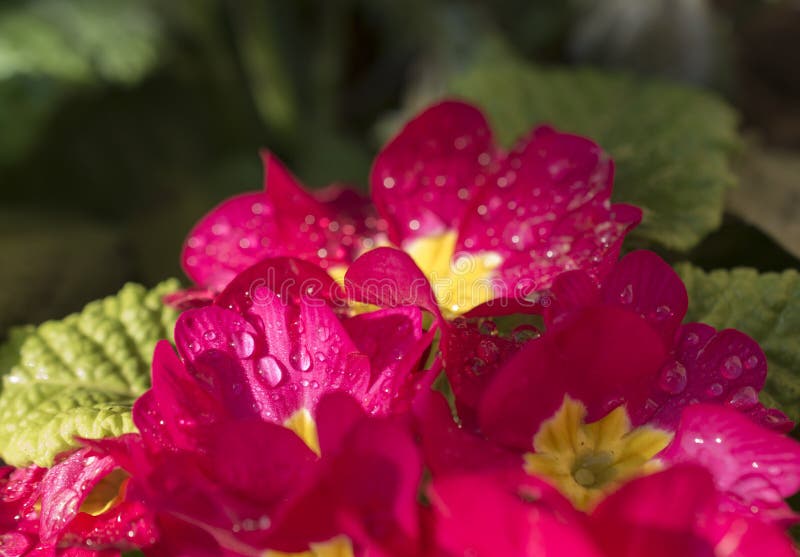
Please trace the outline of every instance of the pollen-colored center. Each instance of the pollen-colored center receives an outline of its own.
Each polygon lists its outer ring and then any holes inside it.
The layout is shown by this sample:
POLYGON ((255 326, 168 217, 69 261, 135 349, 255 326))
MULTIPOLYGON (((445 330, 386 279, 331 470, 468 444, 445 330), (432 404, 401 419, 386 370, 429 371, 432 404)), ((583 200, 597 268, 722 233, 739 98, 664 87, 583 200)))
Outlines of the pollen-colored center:
POLYGON ((647 426, 632 428, 626 410, 622 407, 618 407, 600 420, 589 424, 585 423, 586 410, 582 403, 565 396, 563 404, 552 418, 543 422, 534 439, 534 452, 525 455, 525 467, 528 472, 549 480, 580 509, 588 509, 607 493, 627 480, 659 469, 661 465, 655 456, 665 448, 672 438, 670 433, 647 426))
POLYGON ((305 408, 299 408, 282 424, 287 428, 291 430, 306 443, 307 446, 318 455, 320 455, 320 450, 317 427, 315 422, 310 412, 305 408))
POLYGON ((309 551, 298 553, 288 553, 273 551, 267 551, 264 557, 353 557, 354 554, 350 540, 345 536, 338 536, 326 542, 311 544, 309 551))
POLYGON ((491 280, 493 273, 502 263, 502 258, 494 252, 464 253, 455 254, 457 235, 456 231, 448 231, 444 233, 418 238, 406 244, 404 248, 429 280, 441 310, 446 317, 455 317, 495 298, 494 287, 491 280))

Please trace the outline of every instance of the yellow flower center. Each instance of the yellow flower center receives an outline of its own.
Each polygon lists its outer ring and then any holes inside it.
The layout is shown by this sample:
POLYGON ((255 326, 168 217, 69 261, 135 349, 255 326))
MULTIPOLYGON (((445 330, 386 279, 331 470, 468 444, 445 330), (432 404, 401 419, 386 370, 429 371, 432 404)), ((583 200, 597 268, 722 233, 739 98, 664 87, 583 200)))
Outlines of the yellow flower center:
POLYGON ((305 408, 300 408, 293 413, 284 423, 284 427, 288 428, 300 437, 313 452, 320 456, 320 451, 317 428, 316 424, 309 410, 305 408))
POLYGON ((80 506, 79 511, 94 516, 99 516, 117 505, 124 499, 125 491, 129 477, 127 473, 121 469, 115 469, 100 480, 89 493, 80 506))
POLYGON ((454 230, 440 234, 418 238, 406 244, 404 248, 430 281, 439 306, 446 317, 452 318, 462 314, 494 298, 494 292, 491 278, 494 270, 498 268, 502 262, 502 258, 495 252, 468 253, 455 254, 457 234, 454 230))
MULTIPOLYGON (((308 551, 297 553, 287 553, 269 550, 265 553, 263 557, 353 557, 354 554, 350 540, 345 536, 339 536, 322 543, 311 544, 308 551)), ((320 451, 317 426, 309 410, 305 408, 301 408, 296 411, 284 422, 284 426, 298 435, 307 445, 311 450, 320 456, 320 451)))
MULTIPOLYGON (((417 238, 405 244, 404 249, 428 278, 442 312, 447 318, 454 318, 494 298, 494 290, 491 280, 493 273, 503 261, 500 255, 494 252, 488 252, 455 254, 457 234, 454 230, 439 234, 417 238)), ((329 274, 339 283, 343 285, 347 266, 336 266, 328 269, 329 274)), ((351 306, 352 311, 359 313, 374 311, 377 307, 367 304, 356 303, 351 306)))
POLYGON ((315 544, 311 544, 309 551, 298 553, 286 553, 274 551, 267 551, 264 557, 353 557, 354 554, 350 540, 345 536, 338 536, 326 542, 315 544))
POLYGON ((660 460, 653 458, 666 447, 672 438, 672 434, 649 426, 632 428, 625 407, 618 407, 600 420, 589 424, 585 423, 586 410, 583 404, 565 395, 563 404, 552 418, 543 422, 534 439, 535 453, 525 454, 525 468, 528 473, 537 475, 549 480, 580 509, 589 509, 606 494, 631 478, 656 471, 661 467, 660 460))

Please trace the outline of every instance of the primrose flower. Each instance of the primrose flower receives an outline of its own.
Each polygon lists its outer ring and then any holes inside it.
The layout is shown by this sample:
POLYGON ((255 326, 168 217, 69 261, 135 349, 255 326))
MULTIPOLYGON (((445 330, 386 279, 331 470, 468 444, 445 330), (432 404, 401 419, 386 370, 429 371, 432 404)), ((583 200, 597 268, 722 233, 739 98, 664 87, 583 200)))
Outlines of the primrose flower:
POLYGON ((754 519, 720 511, 717 505, 718 494, 708 472, 700 467, 691 465, 678 465, 667 470, 631 481, 603 500, 587 515, 572 510, 544 485, 529 480, 512 485, 487 476, 471 474, 434 479, 428 494, 433 506, 435 539, 445 554, 490 557, 501 555, 536 557, 543 555, 567 555, 577 557, 673 557, 677 555, 690 555, 694 557, 718 557, 722 555, 745 557, 759 557, 766 554, 778 557, 791 557, 794 553, 791 541, 779 528, 754 519))
POLYGON ((18 557, 26 556, 105 557, 119 556, 120 552, 150 546, 156 541, 157 529, 153 515, 141 502, 127 492, 127 476, 111 458, 93 449, 86 447, 63 456, 51 469, 32 467, 15 470, 5 468, 0 495, 0 526, 4 531, 1 536, 3 555, 18 557))
POLYGON ((433 285, 438 304, 448 317, 462 314, 499 298, 507 301, 502 311, 535 291, 548 287, 561 271, 579 268, 600 277, 616 257, 625 234, 641 220, 641 210, 631 206, 609 203, 614 165, 597 145, 587 139, 539 126, 508 152, 495 143, 487 121, 478 109, 460 101, 443 101, 414 118, 377 156, 370 177, 373 206, 354 192, 335 186, 316 194, 307 193, 272 155, 264 154, 265 192, 240 195, 223 203, 201 220, 190 234, 183 251, 183 267, 198 285, 220 290, 239 272, 265 257, 292 256, 318 263, 340 279, 357 256, 377 246, 392 245, 408 252, 433 285))

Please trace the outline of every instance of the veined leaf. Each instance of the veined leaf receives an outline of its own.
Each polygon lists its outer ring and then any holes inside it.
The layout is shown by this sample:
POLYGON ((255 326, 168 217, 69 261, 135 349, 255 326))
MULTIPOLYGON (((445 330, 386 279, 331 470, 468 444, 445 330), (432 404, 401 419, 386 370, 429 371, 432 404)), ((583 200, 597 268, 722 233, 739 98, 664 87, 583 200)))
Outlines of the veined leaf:
POLYGON ((21 466, 32 462, 41 466, 50 465, 57 454, 76 444, 74 437, 97 438, 120 435, 134 430, 130 413, 134 400, 149 387, 152 352, 157 340, 171 338, 177 312, 161 303, 162 296, 177 289, 178 281, 169 280, 148 291, 141 285, 128 284, 116 295, 90 303, 80 312, 58 321, 49 321, 37 326, 26 326, 12 330, 9 342, 0 349, 0 364, 3 375, 3 390, 0 394, 0 456, 10 464, 21 466))

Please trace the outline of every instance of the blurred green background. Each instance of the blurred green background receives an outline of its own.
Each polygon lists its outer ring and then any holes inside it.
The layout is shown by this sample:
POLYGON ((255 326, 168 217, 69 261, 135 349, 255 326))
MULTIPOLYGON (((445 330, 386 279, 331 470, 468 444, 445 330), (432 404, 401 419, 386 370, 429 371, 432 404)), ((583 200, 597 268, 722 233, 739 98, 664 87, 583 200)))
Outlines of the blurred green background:
POLYGON ((632 243, 656 248, 673 261, 687 259, 706 269, 746 264, 764 270, 798 267, 800 240, 800 5, 795 1, 719 0, 498 0, 494 2, 391 0, 4 0, 0 5, 0 338, 9 325, 62 316, 132 280, 152 285, 169 276, 182 276, 177 261, 184 236, 199 217, 228 195, 262 187, 257 149, 270 147, 311 187, 344 180, 365 188, 370 162, 383 140, 412 109, 437 96, 453 92, 494 104, 493 121, 502 137, 529 125, 528 118, 552 120, 597 131, 597 138, 621 163, 624 198, 638 183, 674 180, 690 194, 683 200, 706 212, 701 226, 687 234, 694 221, 674 218, 673 242, 656 217, 632 243), (668 80, 713 92, 735 108, 736 120, 709 111, 693 97, 667 96, 668 80), (517 68, 592 67, 600 69, 596 75, 532 73, 517 83, 517 68), (666 130, 647 128, 649 115, 669 123, 676 113, 685 113, 687 122, 669 138, 666 130), (629 155, 635 162, 626 167, 626 143, 648 143, 650 136, 663 136, 662 148, 629 155), (523 105, 536 96, 536 110, 502 116, 508 95, 523 105), (719 158, 686 162, 695 139, 719 158), (612 86, 601 79, 621 72, 640 77, 612 86), (493 59, 502 59, 505 73, 496 75, 493 59), (555 106, 565 92, 571 103, 555 106), (670 113, 658 114, 671 98, 670 113))

